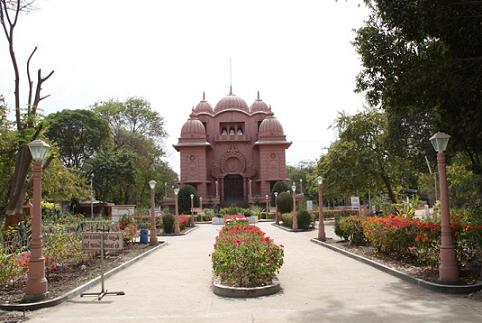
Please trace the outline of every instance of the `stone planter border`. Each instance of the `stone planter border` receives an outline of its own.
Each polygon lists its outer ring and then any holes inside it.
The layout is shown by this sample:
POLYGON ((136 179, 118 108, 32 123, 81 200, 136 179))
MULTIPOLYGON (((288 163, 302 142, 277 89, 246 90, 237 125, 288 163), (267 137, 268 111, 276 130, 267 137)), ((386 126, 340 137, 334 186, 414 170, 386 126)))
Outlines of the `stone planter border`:
MULTIPOLYGON (((37 309, 55 306, 69 299, 79 295, 83 292, 89 289, 100 282, 101 277, 100 275, 95 278, 72 290, 62 295, 52 299, 37 302, 29 303, 16 303, 0 304, 0 310, 9 311, 28 311, 37 310, 37 309)), ((135 263, 146 256, 159 249, 169 244, 163 240, 159 245, 139 255, 116 267, 104 273, 104 279, 105 279, 126 268, 135 263)))
POLYGON ((272 223, 272 225, 288 232, 293 232, 297 233, 298 232, 307 232, 315 230, 313 229, 315 228, 310 228, 306 230, 300 229, 296 229, 296 230, 283 226, 280 224, 272 223))
POLYGON ((469 294, 478 291, 482 289, 482 280, 475 284, 467 285, 449 285, 432 282, 417 278, 405 273, 384 265, 365 257, 356 254, 314 238, 312 238, 311 241, 339 253, 371 266, 375 268, 398 278, 426 289, 442 293, 453 294, 469 294))
POLYGON ((276 293, 281 290, 281 286, 279 281, 276 276, 273 279, 272 284, 260 287, 254 287, 250 288, 246 287, 234 287, 223 285, 218 277, 214 277, 213 280, 212 287, 214 294, 222 297, 237 298, 251 298, 271 295, 276 293))

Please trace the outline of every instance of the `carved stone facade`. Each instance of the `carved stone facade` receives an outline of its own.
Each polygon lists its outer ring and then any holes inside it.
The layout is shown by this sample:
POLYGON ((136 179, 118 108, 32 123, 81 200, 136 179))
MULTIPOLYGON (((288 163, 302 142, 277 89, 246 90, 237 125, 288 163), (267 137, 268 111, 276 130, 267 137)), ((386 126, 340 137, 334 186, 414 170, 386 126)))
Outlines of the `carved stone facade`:
POLYGON ((195 187, 204 201, 214 200, 223 205, 235 204, 244 205, 259 200, 263 201, 265 195, 270 193, 272 186, 276 181, 287 180, 285 151, 292 143, 287 141, 280 123, 275 117, 269 106, 258 97, 249 108, 244 100, 234 95, 231 89, 229 95, 220 100, 214 108, 205 100, 205 96, 193 110, 188 120, 183 125, 178 143, 174 147, 181 154, 180 184, 189 184, 195 187))

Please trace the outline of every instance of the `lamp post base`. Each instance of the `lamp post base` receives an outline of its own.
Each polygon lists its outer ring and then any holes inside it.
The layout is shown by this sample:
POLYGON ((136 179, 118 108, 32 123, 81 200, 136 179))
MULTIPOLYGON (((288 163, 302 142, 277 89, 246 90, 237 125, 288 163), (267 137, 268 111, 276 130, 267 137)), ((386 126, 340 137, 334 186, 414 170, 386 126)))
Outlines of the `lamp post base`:
POLYGON ((440 254, 439 277, 439 282, 447 284, 456 284, 459 280, 459 276, 457 264, 456 256, 454 248, 448 248, 440 247, 440 254))

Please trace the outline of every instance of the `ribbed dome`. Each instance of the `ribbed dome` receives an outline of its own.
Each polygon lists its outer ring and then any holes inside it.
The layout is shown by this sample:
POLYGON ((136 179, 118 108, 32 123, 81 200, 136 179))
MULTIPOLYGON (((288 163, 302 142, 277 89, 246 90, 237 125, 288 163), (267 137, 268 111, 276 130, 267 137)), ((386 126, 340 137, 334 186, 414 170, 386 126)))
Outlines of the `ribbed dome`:
POLYGON ((230 87, 230 91, 229 95, 221 99, 216 105, 214 111, 216 113, 220 112, 225 110, 236 109, 242 110, 249 113, 249 108, 246 102, 242 99, 232 93, 232 89, 230 87))
POLYGON ((205 97, 205 93, 203 91, 203 97, 202 99, 197 105, 194 109, 195 114, 196 113, 200 113, 203 112, 212 113, 213 111, 213 109, 211 105, 206 101, 205 97))
POLYGON ((279 137, 284 136, 284 132, 281 123, 274 117, 268 117, 264 119, 260 125, 259 130, 259 137, 279 137))
POLYGON ((205 127, 199 119, 191 118, 186 121, 183 126, 181 130, 181 139, 205 139, 206 137, 205 127))
POLYGON ((260 95, 258 90, 257 98, 255 102, 250 106, 250 110, 252 114, 253 113, 260 111, 269 112, 270 110, 270 109, 266 103, 262 100, 260 99, 260 95))

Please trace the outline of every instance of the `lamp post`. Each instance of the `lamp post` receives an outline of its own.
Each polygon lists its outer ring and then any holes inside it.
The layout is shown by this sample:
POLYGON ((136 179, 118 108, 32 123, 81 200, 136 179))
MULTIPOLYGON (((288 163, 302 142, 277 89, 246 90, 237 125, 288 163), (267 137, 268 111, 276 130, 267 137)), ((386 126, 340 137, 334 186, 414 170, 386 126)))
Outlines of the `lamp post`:
POLYGON ((203 212, 203 203, 202 205, 203 198, 201 197, 199 197, 199 200, 200 212, 203 212))
POLYGON ((47 155, 50 146, 41 140, 35 140, 28 144, 34 162, 33 169, 33 206, 31 224, 32 228, 30 250, 31 250, 30 267, 28 271, 28 276, 25 291, 26 295, 24 296, 30 301, 42 299, 48 294, 48 283, 45 274, 45 259, 42 253, 42 225, 40 201, 41 201, 41 187, 42 163, 47 155))
POLYGON ((278 192, 274 192, 275 200, 275 206, 276 208, 275 213, 276 211, 275 216, 276 224, 279 224, 278 210, 277 203, 278 192))
POLYGON ((437 158, 439 178, 440 193, 441 215, 441 239, 440 254, 439 277, 439 281, 445 283, 456 283, 459 277, 454 243, 452 237, 452 233, 450 223, 448 197, 448 188, 446 176, 446 163, 444 151, 445 151, 450 137, 449 135, 441 132, 438 132, 430 138, 430 140, 437 154, 437 158))
POLYGON ((297 230, 298 228, 298 222, 296 208, 296 185, 294 181, 292 187, 292 191, 293 200, 292 219, 292 228, 293 230, 297 230))
POLYGON ((318 239, 321 241, 326 241, 326 237, 324 224, 323 205, 322 187, 323 181, 323 177, 319 176, 318 175, 317 180, 319 195, 319 216, 318 239))
POLYGON ((269 195, 267 194, 265 195, 266 207, 266 212, 269 212, 269 195))
POLYGON ((191 225, 194 226, 194 194, 190 194, 191 204, 191 215, 192 221, 191 225))
POLYGON ((301 177, 299 181, 300 183, 300 194, 303 194, 303 180, 301 177))
POLYGON ((93 206, 93 201, 94 197, 93 192, 93 185, 94 173, 91 173, 90 189, 91 193, 91 201, 90 205, 91 209, 91 219, 95 218, 94 217, 93 206))
POLYGON ((179 221, 178 216, 179 218, 178 202, 178 198, 179 188, 175 188, 174 190, 175 198, 175 211, 174 228, 174 232, 176 233, 180 233, 179 221))
POLYGON ((167 182, 164 182, 164 198, 167 198, 167 182))
POLYGON ((151 219, 150 240, 150 245, 156 245, 157 243, 157 234, 156 225, 155 204, 155 190, 156 181, 152 180, 150 181, 149 182, 149 186, 151 190, 151 219))

